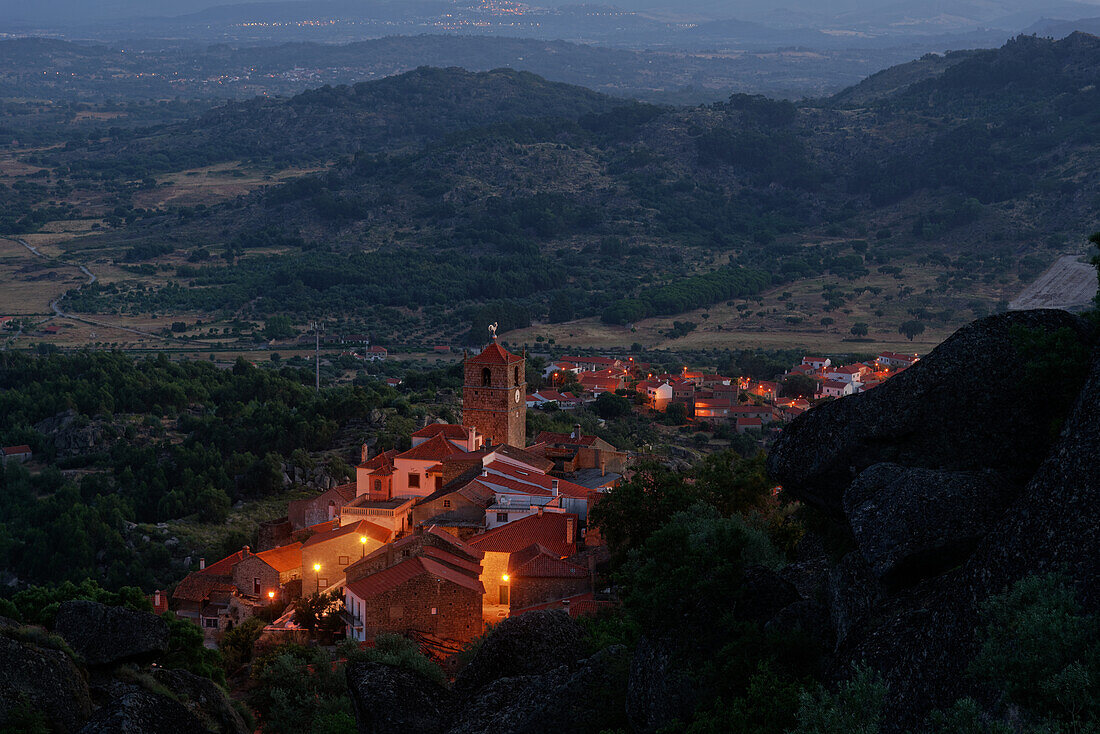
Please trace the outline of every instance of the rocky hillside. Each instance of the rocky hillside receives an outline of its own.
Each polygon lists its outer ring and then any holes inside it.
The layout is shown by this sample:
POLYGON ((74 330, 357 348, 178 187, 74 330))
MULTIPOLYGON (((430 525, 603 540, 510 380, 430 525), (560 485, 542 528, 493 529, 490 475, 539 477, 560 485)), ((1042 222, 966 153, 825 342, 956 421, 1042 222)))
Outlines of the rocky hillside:
POLYGON ((171 652, 169 625, 153 614, 85 601, 71 601, 60 604, 50 633, 41 627, 21 625, 0 617, 0 727, 7 731, 47 731, 89 734, 156 732, 217 732, 221 734, 245 734, 250 730, 224 690, 207 678, 161 664, 171 652))
POLYGON ((769 469, 790 494, 835 516, 851 533, 855 546, 827 576, 837 641, 832 666, 835 675, 847 676, 855 663, 868 663, 889 685, 886 720, 893 731, 919 725, 932 708, 947 708, 960 696, 982 694, 966 673, 977 652, 975 634, 981 602, 1031 575, 1064 572, 1087 613, 1100 611, 1100 355, 1086 351, 1088 323, 1061 311, 1030 311, 990 317, 962 329, 914 367, 874 391, 834 402, 804 414, 786 430, 769 457, 769 469))

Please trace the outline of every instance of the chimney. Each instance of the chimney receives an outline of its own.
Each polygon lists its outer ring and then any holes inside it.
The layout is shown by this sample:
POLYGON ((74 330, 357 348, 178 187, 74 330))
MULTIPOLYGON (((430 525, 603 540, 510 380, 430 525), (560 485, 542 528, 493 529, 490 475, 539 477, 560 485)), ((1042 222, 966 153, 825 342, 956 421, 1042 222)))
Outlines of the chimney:
POLYGON ((559 479, 552 479, 551 485, 551 490, 554 497, 557 497, 559 494, 559 479))
POLYGON ((576 439, 580 439, 582 435, 581 428, 580 424, 574 424, 574 428, 572 438, 576 439))
POLYGON ((414 534, 417 535, 422 535, 424 530, 422 525, 416 525, 414 529, 414 534))
POLYGON ((205 559, 204 557, 200 557, 199 562, 199 569, 200 571, 205 569, 206 565, 205 559))
POLYGON ((544 506, 540 505, 537 506, 537 516, 542 516, 544 512, 544 506))
POLYGON ((242 559, 248 557, 250 554, 250 548, 247 544, 242 547, 242 559))
POLYGON ((161 590, 155 590, 154 595, 154 608, 161 606, 161 590))
POLYGON ((363 443, 361 447, 361 463, 365 463, 369 457, 369 449, 366 443, 363 443))
POLYGON ((566 517, 566 543, 571 544, 575 542, 576 518, 575 516, 566 517))
POLYGON ((470 426, 466 428, 467 434, 467 451, 474 451, 478 448, 475 444, 475 437, 476 431, 474 427, 470 426))
POLYGON ((488 477, 489 473, 488 469, 483 467, 482 469, 481 476, 482 478, 488 477))

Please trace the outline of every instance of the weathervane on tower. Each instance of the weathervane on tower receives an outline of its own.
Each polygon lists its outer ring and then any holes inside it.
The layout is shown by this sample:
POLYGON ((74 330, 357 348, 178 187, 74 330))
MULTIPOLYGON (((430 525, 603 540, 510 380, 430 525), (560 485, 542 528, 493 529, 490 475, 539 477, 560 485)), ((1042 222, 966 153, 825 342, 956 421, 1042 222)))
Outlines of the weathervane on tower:
POLYGON ((497 337, 498 322, 494 322, 488 326, 488 328, 491 340, 495 341, 497 337))

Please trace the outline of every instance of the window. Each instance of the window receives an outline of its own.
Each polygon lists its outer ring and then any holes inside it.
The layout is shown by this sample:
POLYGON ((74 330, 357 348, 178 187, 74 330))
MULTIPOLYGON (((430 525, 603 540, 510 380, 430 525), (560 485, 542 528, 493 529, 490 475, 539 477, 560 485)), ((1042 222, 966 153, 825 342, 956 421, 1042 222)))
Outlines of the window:
POLYGON ((318 581, 318 587, 321 589, 327 589, 329 584, 327 578, 319 578, 318 581))
POLYGON ((253 594, 258 595, 261 593, 261 588, 260 584, 261 584, 260 578, 256 577, 253 580, 253 594))
POLYGON ((514 383, 517 387, 521 383, 520 377, 520 369, 518 366, 514 368, 514 383))
POLYGON ((497 522, 506 523, 508 520, 508 513, 497 513, 497 522))
POLYGON ((482 387, 491 387, 492 383, 492 378, 491 371, 488 367, 482 369, 482 387))
POLYGON ((375 480, 374 481, 374 489, 376 493, 380 493, 382 488, 382 484, 381 480, 377 479, 375 480))
POLYGON ((204 618, 203 622, 206 628, 218 628, 218 618, 204 618))
POLYGON ((410 472, 408 474, 408 486, 411 488, 420 488, 420 476, 418 473, 410 472))
POLYGON ((507 585, 501 585, 499 588, 499 604, 504 605, 509 605, 509 596, 510 587, 507 585))
POLYGON ((345 566, 349 565, 349 556, 339 556, 338 563, 341 566, 345 566))
POLYGON ((443 503, 443 507, 446 508, 450 508, 451 506, 451 501, 449 500, 444 500, 443 503))
POLYGON ((437 608, 433 607, 431 609, 431 615, 436 615, 437 613, 437 608))
POLYGON ((409 551, 408 549, 404 549, 403 551, 402 549, 402 557, 408 557, 409 555, 409 551))

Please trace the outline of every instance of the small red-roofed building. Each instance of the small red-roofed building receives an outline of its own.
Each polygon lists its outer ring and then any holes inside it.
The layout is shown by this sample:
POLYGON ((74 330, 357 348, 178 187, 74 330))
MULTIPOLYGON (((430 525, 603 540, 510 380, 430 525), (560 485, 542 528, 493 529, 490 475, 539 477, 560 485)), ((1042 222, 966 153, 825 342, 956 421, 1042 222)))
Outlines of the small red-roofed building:
POLYGON ((380 361, 385 360, 388 356, 388 351, 386 348, 376 345, 374 345, 369 347, 365 350, 364 357, 366 361, 380 361))
POLYGON ((22 463, 31 459, 33 455, 30 445, 17 445, 13 446, 3 447, 0 451, 0 459, 4 463, 10 461, 22 463))
POLYGON ((832 365, 830 358, 811 356, 804 356, 801 364, 810 367, 816 371, 820 371, 832 365))
POLYGON ((655 410, 662 411, 666 409, 673 399, 673 386, 666 381, 651 379, 640 381, 636 386, 637 392, 645 396, 648 406, 655 410))
POLYGON ((853 383, 830 379, 825 381, 820 388, 819 397, 830 397, 837 398, 849 395, 854 394, 856 388, 853 383))
POLYGON ((857 385, 862 382, 863 377, 870 372, 866 365, 858 363, 837 368, 828 373, 828 379, 836 381, 853 383, 857 385))
POLYGON ((587 371, 582 373, 576 378, 586 394, 597 396, 605 392, 614 392, 624 388, 625 382, 621 375, 608 372, 593 372, 587 371))
POLYGON ((159 615, 169 610, 169 604, 168 595, 162 590, 157 589, 151 595, 147 597, 153 608, 154 613, 159 615))
POLYGON ((240 596, 257 601, 269 598, 269 592, 274 592, 276 598, 283 596, 283 587, 291 581, 301 579, 302 569, 302 543, 297 542, 292 544, 259 553, 252 553, 246 545, 242 550, 242 556, 232 568, 232 582, 240 596))
POLYGON ((469 546, 483 553, 481 580, 485 587, 485 605, 496 607, 510 605, 510 561, 513 554, 537 544, 551 556, 561 560, 569 558, 578 552, 578 517, 570 513, 542 512, 489 530, 468 540, 469 546))
POLYGON ((516 610, 569 598, 592 591, 592 578, 587 566, 560 559, 553 552, 535 543, 510 555, 508 569, 508 603, 510 610, 516 610))
POLYGON ((432 423, 414 432, 410 436, 412 449, 440 435, 460 450, 469 452, 476 451, 485 444, 484 437, 477 433, 475 427, 452 424, 432 423))
POLYGON ((571 362, 564 360, 558 360, 549 364, 544 370, 543 375, 543 379, 552 379, 559 383, 564 381, 582 371, 582 368, 571 362))
POLYGON ((736 432, 739 434, 743 434, 750 430, 763 430, 763 422, 759 418, 745 417, 740 417, 736 419, 736 432))
POLYGON ((323 591, 343 582, 345 570, 348 566, 389 542, 393 536, 392 529, 364 520, 359 520, 315 534, 303 542, 301 546, 303 593, 308 594, 318 590, 323 591))

